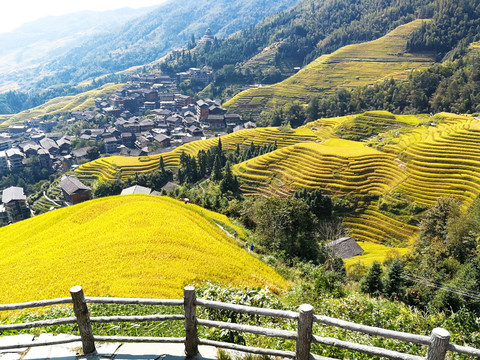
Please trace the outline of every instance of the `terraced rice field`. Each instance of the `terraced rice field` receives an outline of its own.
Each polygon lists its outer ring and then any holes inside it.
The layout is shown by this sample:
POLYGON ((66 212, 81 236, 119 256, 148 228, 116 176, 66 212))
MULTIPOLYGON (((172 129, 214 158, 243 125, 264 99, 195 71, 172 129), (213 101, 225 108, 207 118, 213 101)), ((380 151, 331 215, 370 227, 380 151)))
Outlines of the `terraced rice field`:
MULTIPOLYGON (((210 147, 218 145, 218 138, 213 138, 193 142, 180 146, 171 152, 158 155, 154 155, 146 157, 113 157, 103 158, 81 165, 77 171, 78 173, 91 176, 95 176, 100 179, 107 180, 114 180, 118 175, 122 178, 126 178, 138 172, 148 172, 157 169, 159 165, 160 156, 162 156, 166 166, 174 167, 179 165, 179 161, 182 151, 195 157, 201 149, 207 151, 210 147)), ((240 131, 221 137, 222 148, 228 150, 232 150, 236 148, 237 144, 241 146, 249 146, 252 142, 256 145, 267 145, 276 143, 278 148, 284 147, 301 142, 318 141, 322 138, 318 136, 310 129, 306 128, 295 129, 267 128, 259 128, 257 129, 248 129, 240 131)))
POLYGON ((402 172, 395 161, 393 155, 386 154, 357 142, 338 139, 330 139, 322 143, 306 143, 293 145, 244 162, 233 167, 234 171, 240 180, 242 191, 247 194, 284 195, 287 190, 291 191, 302 188, 323 188, 333 195, 360 194, 380 194, 389 190, 404 179, 402 172))
POLYGON ((0 117, 0 129, 16 124, 29 119, 58 114, 79 110, 95 109, 94 99, 98 97, 107 97, 115 91, 125 85, 123 84, 106 84, 100 88, 82 93, 74 96, 70 96, 58 97, 51 100, 44 104, 34 108, 26 110, 14 115, 8 116, 8 120, 2 122, 0 117))
POLYGON ((345 46, 331 54, 322 56, 311 63, 291 77, 275 85, 252 89, 241 92, 224 105, 236 111, 258 110, 267 107, 272 108, 296 100, 304 102, 311 96, 333 93, 338 88, 350 89, 371 84, 377 81, 393 77, 398 79, 405 78, 409 71, 431 64, 435 61, 430 54, 411 54, 406 52, 406 44, 411 34, 420 27, 425 20, 417 20, 400 26, 380 39, 364 43, 345 46))
POLYGON ((173 298, 181 297, 184 285, 210 281, 237 286, 268 286, 275 291, 289 286, 285 280, 228 236, 216 225, 212 219, 231 225, 227 217, 170 198, 142 195, 130 195, 97 199, 73 206, 56 210, 0 229, 0 277, 2 281, 0 303, 11 303, 68 296, 68 289, 74 285, 82 285, 88 294, 94 296, 110 295, 115 296, 173 298))
MULTIPOLYGON (((247 147, 252 140, 255 144, 270 144, 277 141, 278 150, 247 161, 233 167, 239 178, 243 192, 248 195, 277 196, 289 196, 295 189, 305 188, 324 188, 331 196, 356 195, 380 196, 392 192, 398 192, 406 199, 423 206, 433 205, 440 197, 452 195, 462 202, 464 208, 468 207, 480 193, 480 121, 473 117, 442 113, 435 116, 398 116, 385 112, 368 112, 364 114, 330 119, 323 119, 307 124, 304 128, 293 130, 273 128, 263 128, 247 130, 221 137, 224 149, 234 149, 237 143, 247 147), (358 142, 337 138, 351 134, 340 130, 355 119, 365 122, 361 127, 376 126, 387 131, 370 138, 369 142, 358 142)), ((408 246, 418 235, 418 228, 380 211, 376 200, 359 207, 355 213, 345 219, 345 224, 350 227, 351 234, 357 239, 396 246, 408 246)), ((84 165, 80 170, 105 179, 114 178, 117 170, 124 177, 139 171, 149 171, 158 167, 159 157, 148 158, 108 158, 84 165)), ((218 138, 188 144, 162 156, 168 166, 177 166, 181 150, 193 155, 218 143, 218 138)))
POLYGON ((406 224, 380 212, 376 204, 372 204, 365 210, 354 216, 347 217, 343 223, 350 228, 350 235, 357 240, 363 241, 374 242, 379 244, 386 243, 397 246, 404 246, 411 243, 418 235, 418 227, 406 224))
MULTIPOLYGON (((423 117, 397 117, 395 127, 400 126, 399 119, 407 126, 389 132, 389 145, 382 144, 384 135, 380 134, 368 144, 372 146, 382 145, 376 150, 361 143, 333 138, 344 123, 353 120, 355 116, 332 119, 321 119, 306 126, 316 133, 321 133, 323 137, 332 136, 330 140, 320 143, 304 143, 286 147, 235 166, 234 170, 241 182, 241 187, 245 194, 270 196, 275 195, 285 196, 302 187, 324 189, 331 195, 379 195, 394 191, 401 193, 406 198, 420 205, 427 206, 433 205, 439 198, 452 195, 462 202, 464 208, 468 207, 480 193, 480 120, 470 117, 451 114, 439 114, 425 122, 423 117)), ((356 239, 398 246, 410 245, 419 233, 417 227, 403 222, 381 212, 375 201, 360 209, 354 214, 346 218, 344 223, 351 228, 351 233, 356 239)), ((380 113, 362 114, 363 118, 375 119, 380 113)))
POLYGON ((333 195, 360 194, 380 194, 393 188, 405 178, 393 155, 387 154, 366 146, 362 143, 339 139, 330 139, 322 143, 302 143, 283 148, 234 166, 234 171, 241 181, 241 189, 245 194, 283 195, 287 189, 293 190, 305 187, 310 188, 323 188, 333 195))
POLYGON ((449 196, 455 196, 465 207, 470 205, 480 193, 480 174, 478 170, 480 165, 480 121, 467 117, 455 117, 445 123, 425 129, 419 136, 418 132, 410 135, 414 138, 409 140, 409 134, 404 135, 395 149, 399 151, 407 164, 407 179, 397 188, 407 197, 419 204, 426 205, 433 205, 440 197, 449 196))
POLYGON ((405 248, 395 248, 387 247, 382 245, 369 242, 361 242, 357 242, 364 251, 362 255, 353 257, 349 259, 344 260, 347 271, 355 264, 358 263, 362 264, 368 267, 375 261, 383 262, 386 258, 390 257, 391 258, 403 255, 408 253, 409 249, 405 248))

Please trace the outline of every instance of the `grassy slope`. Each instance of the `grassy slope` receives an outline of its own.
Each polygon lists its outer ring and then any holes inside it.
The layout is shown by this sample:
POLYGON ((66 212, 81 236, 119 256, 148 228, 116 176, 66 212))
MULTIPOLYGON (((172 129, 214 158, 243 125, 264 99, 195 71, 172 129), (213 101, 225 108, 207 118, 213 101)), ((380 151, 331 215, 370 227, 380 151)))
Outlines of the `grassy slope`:
POLYGON ((40 106, 27 110, 26 110, 14 115, 4 115, 0 116, 0 130, 12 125, 21 123, 26 120, 40 117, 48 115, 54 115, 79 110, 92 110, 95 108, 94 99, 98 97, 107 97, 125 84, 107 84, 98 89, 92 90, 72 96, 57 97, 40 106))
POLYGON ((264 106, 271 107, 295 100, 306 101, 310 96, 331 93, 340 88, 351 88, 366 85, 385 78, 404 78, 407 72, 433 62, 432 57, 427 54, 412 54, 406 53, 406 43, 411 33, 420 27, 424 20, 415 20, 394 30, 380 39, 364 43, 345 46, 331 54, 322 56, 308 65, 293 76, 277 84, 256 89, 250 89, 242 92, 229 101, 224 105, 234 110, 261 110, 264 106))
POLYGON ((68 208, 61 209, 21 222, 0 229, 0 276, 3 290, 0 294, 0 303, 6 303, 67 296, 70 286, 81 284, 89 295, 107 295, 149 297, 181 297, 183 285, 208 280, 232 285, 267 286, 279 289, 288 284, 270 268, 250 255, 216 226, 209 216, 220 217, 223 222, 229 222, 224 217, 172 199, 150 196, 134 195, 98 199, 68 208))

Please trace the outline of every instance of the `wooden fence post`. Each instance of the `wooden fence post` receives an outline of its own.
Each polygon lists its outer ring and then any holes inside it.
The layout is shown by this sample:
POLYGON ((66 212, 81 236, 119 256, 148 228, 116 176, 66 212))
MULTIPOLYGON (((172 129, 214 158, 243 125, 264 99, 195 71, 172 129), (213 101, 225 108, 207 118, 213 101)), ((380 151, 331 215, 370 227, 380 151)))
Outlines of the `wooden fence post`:
POLYGON ((85 299, 82 287, 80 286, 73 286, 70 290, 73 302, 73 307, 80 333, 82 344, 84 354, 90 354, 96 352, 95 346, 88 308, 85 299))
POLYGON ((444 360, 446 355, 447 347, 449 343, 450 339, 450 333, 446 330, 442 328, 433 328, 431 335, 431 343, 428 348, 426 360, 444 360))
POLYGON ((184 287, 184 301, 185 323, 186 338, 185 343, 185 353, 187 358, 191 359, 195 358, 198 353, 198 333, 197 329, 196 306, 196 301, 195 288, 191 286, 184 287))
POLYGON ((314 310, 313 306, 308 304, 304 304, 299 307, 298 332, 298 336, 296 344, 296 360, 309 360, 310 356, 311 345, 312 337, 313 315, 314 310))

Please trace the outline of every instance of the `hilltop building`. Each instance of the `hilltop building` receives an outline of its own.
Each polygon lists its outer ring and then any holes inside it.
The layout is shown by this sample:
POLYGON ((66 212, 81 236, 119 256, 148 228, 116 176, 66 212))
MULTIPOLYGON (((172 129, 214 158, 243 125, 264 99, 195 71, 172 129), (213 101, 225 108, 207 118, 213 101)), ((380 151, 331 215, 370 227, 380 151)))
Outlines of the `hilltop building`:
POLYGON ((74 205, 91 199, 91 189, 78 180, 78 178, 70 176, 63 176, 60 180, 59 185, 62 191, 65 201, 70 204, 74 205))
POLYGON ((214 37, 210 28, 208 28, 205 33, 203 37, 198 41, 198 44, 206 44, 208 42, 212 42, 214 41, 214 37))
MULTIPOLYGON (((23 188, 17 187, 10 187, 3 190, 2 197, 3 210, 9 223, 13 223, 29 218, 31 214, 26 201, 26 196, 24 193, 23 188)), ((1 216, 5 218, 5 215, 1 216)))

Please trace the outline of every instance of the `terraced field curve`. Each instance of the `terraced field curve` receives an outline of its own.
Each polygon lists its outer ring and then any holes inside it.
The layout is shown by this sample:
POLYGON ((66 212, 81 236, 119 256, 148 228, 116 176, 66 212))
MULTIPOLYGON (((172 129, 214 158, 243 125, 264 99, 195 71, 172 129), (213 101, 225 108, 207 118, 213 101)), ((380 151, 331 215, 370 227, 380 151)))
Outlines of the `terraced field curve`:
MULTIPOLYGON (((208 150, 210 147, 218 145, 218 138, 211 138, 211 139, 196 141, 181 146, 170 152, 157 155, 153 155, 144 157, 113 157, 103 158, 81 165, 77 171, 77 173, 96 177, 105 180, 113 180, 118 176, 124 179, 135 174, 137 172, 147 172, 152 171, 158 168, 161 155, 166 166, 175 167, 179 165, 180 156, 183 151, 189 155, 196 156, 200 150, 208 150)), ((276 143, 278 148, 285 147, 294 144, 304 142, 319 141, 323 138, 318 136, 310 129, 304 128, 292 130, 293 129, 269 128, 260 128, 256 129, 248 129, 240 131, 221 137, 222 148, 226 150, 234 150, 238 144, 241 146, 249 146, 252 142, 256 145, 267 145, 276 143)))
POLYGON ((241 189, 245 194, 284 195, 286 190, 293 190, 305 187, 310 188, 321 188, 327 190, 331 195, 360 194, 380 194, 391 189, 404 180, 405 176, 394 159, 394 155, 384 153, 366 146, 362 143, 339 139, 330 139, 322 143, 305 143, 289 146, 242 163, 235 166, 234 170, 241 182, 241 189))
POLYGON ((348 45, 328 55, 323 55, 289 78, 277 84, 242 91, 224 105, 236 111, 258 111, 266 107, 271 108, 296 100, 307 102, 310 96, 329 94, 340 88, 350 89, 355 87, 368 85, 380 80, 391 78, 405 78, 407 72, 435 62, 431 54, 411 54, 406 52, 406 44, 412 33, 421 27, 426 20, 416 20, 399 27, 379 39, 361 44, 348 45))

